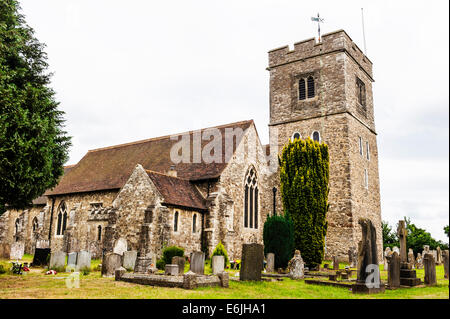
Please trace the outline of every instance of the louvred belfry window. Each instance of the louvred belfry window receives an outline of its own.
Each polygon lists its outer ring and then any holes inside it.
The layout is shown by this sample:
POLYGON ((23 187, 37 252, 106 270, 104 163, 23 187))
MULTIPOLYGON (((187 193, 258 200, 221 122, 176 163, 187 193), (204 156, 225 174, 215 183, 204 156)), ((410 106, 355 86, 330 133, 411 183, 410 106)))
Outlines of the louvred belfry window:
POLYGON ((299 82, 299 100, 305 100, 306 98, 306 84, 304 79, 300 79, 299 82))
POLYGON ((255 169, 253 167, 248 170, 245 181, 244 202, 244 227, 258 229, 258 215, 259 217, 258 210, 258 188, 257 177, 255 169))
POLYGON ((300 78, 298 82, 298 99, 301 100, 309 99, 314 98, 316 94, 315 85, 315 81, 313 76, 309 76, 305 78, 300 78))
POLYGON ((366 104, 366 98, 365 85, 363 81, 356 77, 357 97, 359 104, 365 108, 366 104))
POLYGON ((307 79, 308 94, 308 98, 312 98, 316 95, 315 94, 314 80, 312 76, 309 76, 307 79))

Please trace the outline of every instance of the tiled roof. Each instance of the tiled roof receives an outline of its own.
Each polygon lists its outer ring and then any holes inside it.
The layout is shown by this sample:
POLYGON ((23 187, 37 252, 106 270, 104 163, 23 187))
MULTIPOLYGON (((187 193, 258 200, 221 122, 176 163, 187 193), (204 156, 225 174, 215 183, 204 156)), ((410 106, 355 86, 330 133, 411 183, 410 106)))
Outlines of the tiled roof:
POLYGON ((156 172, 147 170, 146 172, 164 199, 164 204, 197 209, 202 210, 206 210, 204 198, 201 195, 197 189, 190 181, 156 172))
MULTIPOLYGON (((240 128, 244 131, 253 124, 253 120, 249 120, 215 127, 222 133, 222 163, 192 163, 193 154, 191 142, 191 163, 184 163, 174 164, 170 158, 170 151, 173 145, 179 141, 166 136, 88 151, 86 155, 67 173, 53 190, 47 191, 44 195, 54 195, 105 190, 120 189, 125 183, 137 164, 141 164, 145 169, 163 173, 167 173, 173 164, 179 178, 194 181, 219 177, 226 166, 225 159, 225 128, 240 128)), ((193 138, 193 131, 174 135, 189 134, 192 142, 193 138)), ((211 142, 202 140, 202 147, 211 142)), ((236 147, 236 140, 233 146, 233 154, 236 147)))

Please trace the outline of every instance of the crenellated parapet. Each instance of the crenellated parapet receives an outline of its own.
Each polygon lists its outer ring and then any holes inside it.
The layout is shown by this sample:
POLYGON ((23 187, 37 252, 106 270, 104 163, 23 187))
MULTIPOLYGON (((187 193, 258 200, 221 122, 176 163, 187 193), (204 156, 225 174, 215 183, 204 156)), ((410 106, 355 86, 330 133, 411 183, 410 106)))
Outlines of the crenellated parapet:
POLYGON ((268 70, 290 63, 301 61, 336 52, 344 52, 350 56, 371 78, 373 78, 372 69, 372 63, 361 50, 353 41, 343 29, 323 35, 321 42, 316 42, 315 38, 311 38, 294 44, 294 49, 290 50, 288 45, 268 51, 269 61, 268 70))

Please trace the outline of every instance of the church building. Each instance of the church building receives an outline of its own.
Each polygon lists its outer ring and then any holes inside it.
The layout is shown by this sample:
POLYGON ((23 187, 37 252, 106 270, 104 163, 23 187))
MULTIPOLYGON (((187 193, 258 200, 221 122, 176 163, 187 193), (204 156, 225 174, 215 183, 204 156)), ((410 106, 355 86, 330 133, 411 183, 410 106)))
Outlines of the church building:
POLYGON ((224 245, 231 259, 240 259, 242 243, 263 243, 263 225, 268 215, 283 213, 277 156, 289 140, 310 138, 328 144, 330 157, 330 184, 328 220, 325 253, 327 259, 336 254, 340 260, 346 261, 350 247, 357 248, 362 234, 357 220, 362 217, 370 218, 377 230, 378 250, 381 258, 382 248, 382 234, 377 146, 372 89, 372 63, 342 29, 322 36, 319 43, 314 38, 295 43, 292 50, 287 46, 268 51, 268 68, 270 79, 270 114, 269 125, 270 144, 261 144, 254 122, 249 120, 208 128, 91 150, 75 165, 67 166, 59 184, 36 200, 25 210, 9 210, 0 217, 0 253, 16 243, 22 242, 26 253, 32 253, 36 247, 49 247, 54 251, 61 250, 67 252, 87 250, 97 259, 107 252, 112 252, 119 243, 127 248, 159 258, 164 247, 175 245, 184 248, 186 255, 194 251, 204 251, 209 257, 219 241, 224 245))

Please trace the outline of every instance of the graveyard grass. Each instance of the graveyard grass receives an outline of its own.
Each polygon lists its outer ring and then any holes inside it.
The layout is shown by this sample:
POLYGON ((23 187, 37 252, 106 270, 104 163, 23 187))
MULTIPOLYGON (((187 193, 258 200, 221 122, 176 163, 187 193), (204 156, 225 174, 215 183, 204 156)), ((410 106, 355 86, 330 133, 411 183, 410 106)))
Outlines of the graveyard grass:
MULTIPOLYGON (((59 273, 55 275, 45 275, 45 268, 33 268, 30 272, 23 275, 13 275, 9 271, 4 274, 0 274, 0 299, 12 298, 17 299, 49 298, 56 299, 82 299, 89 298, 100 299, 111 298, 126 299, 130 298, 137 299, 147 298, 152 299, 217 299, 270 299, 274 298, 289 299, 389 299, 449 299, 449 280, 444 278, 444 272, 443 265, 437 266, 436 271, 438 283, 435 287, 403 288, 395 290, 386 290, 385 294, 365 295, 354 294, 347 288, 322 286, 305 284, 304 280, 292 280, 287 278, 282 281, 268 282, 238 282, 230 280, 230 288, 213 287, 198 288, 194 290, 188 290, 177 288, 168 288, 148 286, 116 281, 112 278, 102 278, 99 269, 100 260, 92 260, 91 271, 80 275, 80 288, 67 288, 66 283, 67 273, 59 273)), ((0 260, 0 264, 5 269, 9 269, 11 265, 8 260, 0 260)), ((417 276, 423 280, 425 270, 417 270, 417 276)), ((32 256, 26 254, 21 262, 32 261, 32 256)), ((211 268, 208 262, 205 268, 205 273, 211 273, 211 268)), ((387 271, 382 271, 382 280, 387 281, 387 271)), ((237 271, 229 270, 231 278, 237 271)), ((344 269, 345 263, 339 266, 344 269)), ((186 270, 190 267, 187 263, 186 270)))

